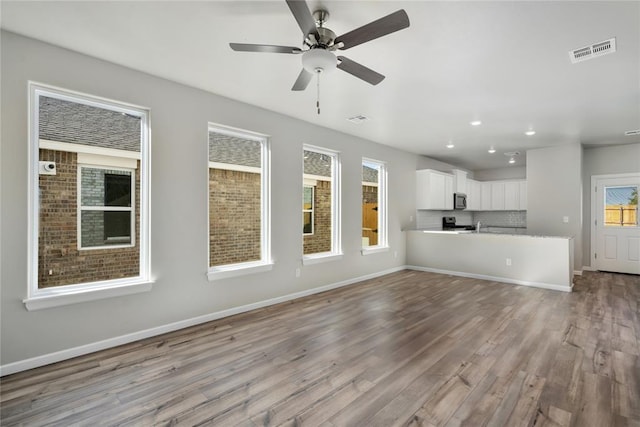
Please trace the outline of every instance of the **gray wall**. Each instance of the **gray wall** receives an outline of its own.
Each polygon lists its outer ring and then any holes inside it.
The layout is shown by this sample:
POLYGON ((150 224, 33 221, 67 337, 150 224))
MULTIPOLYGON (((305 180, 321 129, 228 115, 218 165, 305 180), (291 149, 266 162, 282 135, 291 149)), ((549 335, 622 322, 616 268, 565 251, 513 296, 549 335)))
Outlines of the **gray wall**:
POLYGON ((640 173, 640 143, 633 144, 584 149, 583 172, 583 217, 584 221, 583 234, 583 265, 590 266, 591 256, 591 197, 592 193, 591 184, 591 176, 598 175, 629 173, 640 173))
POLYGON ((2 64, 1 227, 1 364, 6 364, 244 305, 386 270, 405 264, 405 238, 400 228, 410 228, 409 217, 415 215, 415 171, 418 167, 418 156, 333 131, 291 118, 9 33, 2 32, 2 64), (148 107, 151 111, 152 143, 151 243, 153 288, 151 292, 29 312, 21 301, 27 296, 27 225, 28 80, 148 107), (272 163, 272 233, 274 268, 269 272, 213 282, 207 280, 207 199, 208 167, 207 125, 209 121, 271 135, 272 163), (302 147, 304 143, 339 150, 342 158, 343 246, 345 255, 342 261, 301 267, 302 239, 300 225, 300 191, 302 175, 302 147), (389 232, 390 252, 361 256, 361 161, 363 156, 388 162, 389 186, 389 232), (295 278, 295 268, 302 268, 301 278, 295 278))
POLYGON ((474 171, 474 179, 481 181, 503 180, 516 179, 526 179, 526 166, 513 166, 515 167, 498 168, 494 169, 478 170, 474 171))
POLYGON ((528 195, 527 224, 528 234, 533 234, 557 236, 575 236, 574 247, 575 252, 574 263, 574 270, 581 270, 582 263, 582 148, 580 144, 572 143, 553 147, 531 150, 527 150, 527 191, 528 195), (569 217, 569 223, 562 222, 564 215, 569 217))

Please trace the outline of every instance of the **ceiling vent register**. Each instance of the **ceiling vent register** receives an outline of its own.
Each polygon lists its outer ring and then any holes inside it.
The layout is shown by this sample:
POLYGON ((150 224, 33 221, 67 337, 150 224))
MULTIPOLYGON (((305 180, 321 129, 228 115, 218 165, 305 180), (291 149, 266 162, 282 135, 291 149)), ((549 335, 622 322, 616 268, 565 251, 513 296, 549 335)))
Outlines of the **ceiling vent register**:
POLYGON ((572 63, 577 63, 581 62, 598 57, 608 54, 616 52, 616 38, 611 38, 611 39, 599 42, 594 44, 570 51, 569 50, 569 55, 572 63))
POLYGON ((369 118, 363 115, 357 115, 346 119, 349 121, 355 124, 360 124, 364 122, 369 120, 369 118))

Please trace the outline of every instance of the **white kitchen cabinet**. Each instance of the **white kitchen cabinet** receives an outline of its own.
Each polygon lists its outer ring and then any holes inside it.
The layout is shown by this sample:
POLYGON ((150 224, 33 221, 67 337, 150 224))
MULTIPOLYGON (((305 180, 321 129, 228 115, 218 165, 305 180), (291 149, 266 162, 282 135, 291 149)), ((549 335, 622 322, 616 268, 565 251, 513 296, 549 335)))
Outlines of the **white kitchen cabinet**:
POLYGON ((491 210, 505 210, 505 182, 491 182, 491 210))
POLYGON ((470 179, 467 179, 466 186, 467 184, 467 210, 471 210, 476 211, 481 210, 481 182, 470 179))
POLYGON ((493 211, 506 211, 526 210, 527 202, 526 185, 526 181, 487 181, 481 182, 479 181, 467 180, 467 188, 474 188, 474 184, 478 186, 479 199, 469 201, 469 194, 468 197, 468 205, 470 210, 493 211))
POLYGON ((504 183, 504 210, 520 210, 520 181, 508 181, 504 183))
POLYGON ((453 176, 445 173, 428 169, 416 171, 416 207, 420 210, 453 210, 453 176))
POLYGON ((470 190, 468 184, 467 172, 455 169, 451 172, 453 172, 453 189, 455 193, 459 193, 468 194, 470 190))
POLYGON ((519 210, 527 210, 527 182, 525 181, 520 181, 519 184, 519 210))
POLYGON ((481 195, 480 198, 480 210, 485 211, 492 210, 492 187, 491 182, 480 182, 481 195))

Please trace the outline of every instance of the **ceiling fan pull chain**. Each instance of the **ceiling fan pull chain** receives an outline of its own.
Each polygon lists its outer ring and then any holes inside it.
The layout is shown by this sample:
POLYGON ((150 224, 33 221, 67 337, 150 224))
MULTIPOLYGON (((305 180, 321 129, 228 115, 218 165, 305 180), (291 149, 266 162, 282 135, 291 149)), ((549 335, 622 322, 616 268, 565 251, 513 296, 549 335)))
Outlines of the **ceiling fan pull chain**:
POLYGON ((319 71, 316 72, 317 76, 317 114, 320 115, 320 98, 319 100, 320 94, 320 76, 321 72, 319 71))

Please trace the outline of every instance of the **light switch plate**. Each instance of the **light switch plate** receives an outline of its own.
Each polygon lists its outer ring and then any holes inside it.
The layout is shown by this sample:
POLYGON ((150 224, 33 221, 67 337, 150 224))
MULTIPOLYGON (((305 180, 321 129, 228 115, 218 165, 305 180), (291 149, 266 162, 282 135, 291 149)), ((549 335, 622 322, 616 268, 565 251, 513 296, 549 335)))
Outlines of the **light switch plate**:
POLYGON ((567 216, 563 216, 563 223, 569 223, 569 217, 567 216))

